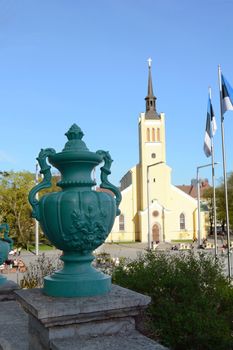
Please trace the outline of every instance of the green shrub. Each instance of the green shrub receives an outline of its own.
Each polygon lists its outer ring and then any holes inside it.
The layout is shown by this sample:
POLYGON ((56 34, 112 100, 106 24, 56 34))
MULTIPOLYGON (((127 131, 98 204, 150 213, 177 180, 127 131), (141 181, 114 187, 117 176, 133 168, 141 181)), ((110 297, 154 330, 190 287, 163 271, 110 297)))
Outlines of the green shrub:
POLYGON ((132 289, 138 292, 151 296, 152 302, 147 311, 146 324, 147 331, 154 339, 175 350, 228 350, 233 349, 233 287, 224 276, 222 272, 222 265, 220 261, 216 262, 209 254, 200 254, 196 255, 192 252, 188 254, 166 254, 148 252, 145 256, 141 256, 136 260, 129 263, 127 265, 121 264, 116 268, 113 274, 113 281, 121 286, 132 289))

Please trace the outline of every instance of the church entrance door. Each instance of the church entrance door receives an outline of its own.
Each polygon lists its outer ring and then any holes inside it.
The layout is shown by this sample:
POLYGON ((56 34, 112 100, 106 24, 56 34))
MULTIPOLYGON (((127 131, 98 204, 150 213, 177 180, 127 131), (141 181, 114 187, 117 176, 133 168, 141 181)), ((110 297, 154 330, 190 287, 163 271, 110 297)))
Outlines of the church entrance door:
POLYGON ((153 242, 159 242, 160 240, 160 228, 158 224, 154 224, 152 228, 152 236, 153 242))

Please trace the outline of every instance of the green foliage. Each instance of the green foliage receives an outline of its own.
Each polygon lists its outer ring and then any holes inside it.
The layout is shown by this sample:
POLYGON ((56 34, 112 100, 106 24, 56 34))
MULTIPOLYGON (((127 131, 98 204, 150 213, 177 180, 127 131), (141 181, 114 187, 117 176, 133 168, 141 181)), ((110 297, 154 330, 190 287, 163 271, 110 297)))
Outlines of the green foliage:
MULTIPOLYGON (((35 175, 29 172, 24 171, 20 172, 13 172, 4 172, 0 177, 0 223, 7 222, 10 227, 10 232, 9 236, 14 239, 14 245, 20 247, 27 249, 32 242, 34 242, 34 229, 35 221, 31 217, 31 208, 28 201, 28 194, 31 188, 35 186, 35 175)), ((39 195, 41 196, 46 193, 60 190, 56 185, 59 178, 58 176, 53 176, 52 181, 52 186, 48 189, 41 191, 39 195)), ((45 236, 40 231, 40 242, 47 244, 49 243, 45 236)))
MULTIPOLYGON (((216 187, 216 209, 217 219, 224 227, 226 218, 225 201, 225 195, 224 184, 223 182, 219 185, 221 186, 216 187)), ((229 216, 230 226, 233 227, 233 173, 229 173, 227 180, 228 196, 228 202, 229 216)), ((212 218, 213 212, 212 214, 213 208, 213 188, 209 188, 203 193, 203 197, 208 203, 210 210, 210 222, 214 221, 213 220, 212 218)))
POLYGON ((50 275, 55 271, 59 269, 63 266, 63 262, 60 260, 58 256, 52 257, 45 256, 44 252, 33 262, 30 263, 25 274, 23 278, 20 282, 20 287, 23 288, 32 288, 43 287, 43 278, 46 276, 50 275))
POLYGON ((124 287, 129 288, 141 293, 151 296, 152 302, 149 308, 146 320, 147 324, 147 331, 155 339, 175 350, 224 350, 233 349, 233 340, 232 336, 233 328, 233 288, 222 274, 222 267, 220 262, 215 263, 214 259, 209 254, 162 254, 150 252, 127 265, 120 264, 115 270, 113 276, 114 282, 124 287))
POLYGON ((31 210, 28 201, 28 192, 32 187, 34 183, 34 179, 32 174, 28 172, 10 172, 0 177, 0 204, 1 222, 7 222, 10 227, 10 231, 9 236, 13 238, 15 246, 21 246, 26 248, 32 238, 34 222, 31 218, 31 210))

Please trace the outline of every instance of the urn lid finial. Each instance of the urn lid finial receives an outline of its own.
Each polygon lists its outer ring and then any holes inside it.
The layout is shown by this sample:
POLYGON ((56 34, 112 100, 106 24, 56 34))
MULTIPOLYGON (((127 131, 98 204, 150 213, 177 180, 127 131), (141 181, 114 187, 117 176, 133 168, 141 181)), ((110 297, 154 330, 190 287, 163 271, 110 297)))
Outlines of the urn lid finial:
POLYGON ((78 125, 74 123, 70 128, 65 134, 67 136, 68 140, 77 139, 83 139, 81 138, 85 135, 84 134, 81 129, 78 125))
POLYGON ((84 134, 81 129, 78 125, 74 123, 70 128, 65 134, 67 136, 68 140, 68 142, 66 143, 64 148, 63 151, 89 151, 86 145, 82 139, 84 135, 84 134))

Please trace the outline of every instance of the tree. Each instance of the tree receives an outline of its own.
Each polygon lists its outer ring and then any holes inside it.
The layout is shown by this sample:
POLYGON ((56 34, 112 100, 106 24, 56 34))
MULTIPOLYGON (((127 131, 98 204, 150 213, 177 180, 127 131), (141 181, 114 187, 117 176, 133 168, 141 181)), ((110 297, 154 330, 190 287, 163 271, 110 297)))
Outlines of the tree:
MULTIPOLYGON (((222 182, 220 186, 216 187, 216 213, 217 221, 222 224, 221 225, 224 231, 224 227, 226 222, 225 197, 224 184, 222 180, 222 182)), ((227 181, 228 195, 228 200, 229 218, 230 226, 233 227, 233 173, 231 173, 228 177, 227 181)), ((209 188, 204 192, 203 197, 208 203, 208 204, 210 211, 210 222, 212 221, 213 207, 213 188, 209 188)))
MULTIPOLYGON (((26 171, 16 172, 10 171, 12 172, 4 172, 0 173, 0 223, 7 222, 10 227, 10 237, 12 237, 16 246, 21 246, 28 249, 28 245, 34 242, 34 228, 35 222, 31 215, 32 210, 28 200, 28 194, 32 187, 35 186, 35 175, 26 171)), ((54 175, 52 179, 52 184, 50 188, 42 191, 39 194, 39 198, 46 193, 57 191, 60 189, 55 185, 59 179, 59 175, 54 175)), ((40 235, 40 240, 46 243, 48 242, 42 232, 40 235)), ((38 181, 42 181, 41 177, 38 181)))
POLYGON ((10 235, 13 239, 15 244, 20 246, 25 247, 30 243, 32 239, 33 229, 34 223, 31 217, 31 210, 28 201, 27 197, 30 190, 34 184, 34 176, 29 172, 24 171, 20 172, 15 172, 11 171, 10 173, 4 174, 0 177, 0 204, 1 222, 7 222, 10 227, 10 235))

